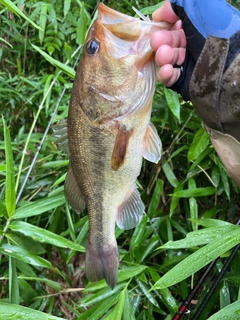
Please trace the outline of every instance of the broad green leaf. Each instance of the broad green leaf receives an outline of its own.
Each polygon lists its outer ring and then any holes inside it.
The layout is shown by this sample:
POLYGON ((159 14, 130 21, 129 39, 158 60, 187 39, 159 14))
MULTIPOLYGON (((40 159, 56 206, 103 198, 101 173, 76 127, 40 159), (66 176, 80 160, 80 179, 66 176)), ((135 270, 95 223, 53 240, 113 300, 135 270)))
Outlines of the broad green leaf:
POLYGON ((189 149, 188 154, 188 160, 189 162, 193 161, 198 158, 207 147, 209 143, 210 137, 209 139, 209 134, 202 128, 200 128, 194 137, 192 144, 189 149))
POLYGON ((66 214, 68 225, 69 231, 72 241, 76 242, 75 241, 76 239, 74 225, 72 219, 72 217, 70 213, 69 207, 70 206, 66 205, 66 214))
POLYGON ((84 2, 82 2, 80 13, 80 16, 78 20, 77 33, 77 44, 80 46, 82 46, 84 43, 87 30, 86 23, 86 14, 84 8, 84 2))
POLYGON ((64 18, 65 18, 69 11, 71 6, 71 0, 64 0, 64 18))
POLYGON ((45 251, 42 245, 38 242, 22 234, 16 233, 9 230, 8 230, 6 234, 6 236, 9 240, 10 243, 29 251, 34 254, 39 255, 39 254, 43 254, 45 251))
POLYGON ((229 287, 228 282, 224 279, 223 278, 222 285, 220 291, 220 309, 222 309, 227 306, 230 305, 231 301, 229 287))
POLYGON ((17 273, 15 259, 12 257, 10 257, 9 260, 9 302, 15 304, 19 304, 20 297, 19 296, 19 286, 17 277, 17 273))
POLYGON ((180 191, 182 191, 184 184, 180 182, 176 187, 174 190, 174 192, 171 198, 170 211, 170 217, 172 216, 179 202, 179 197, 174 196, 174 194, 180 191))
POLYGON ((5 204, 4 202, 0 200, 0 217, 5 216, 7 219, 8 217, 8 216, 5 204))
POLYGON ((101 318, 119 299, 119 292, 117 292, 117 293, 107 299, 106 299, 90 308, 85 311, 77 320, 94 319, 101 319, 101 318))
POLYGON ((35 272, 34 272, 32 267, 27 263, 24 262, 20 260, 16 260, 16 264, 17 268, 22 274, 22 276, 31 277, 37 277, 35 272))
POLYGON ((193 248, 202 245, 204 245, 214 240, 223 236, 228 232, 238 229, 238 226, 232 225, 227 226, 215 227, 214 227, 191 232, 188 233, 186 238, 184 239, 179 240, 175 241, 169 241, 165 244, 158 248, 165 249, 174 249, 189 248, 193 248))
MULTIPOLYGON (((163 1, 161 1, 157 4, 152 6, 145 7, 140 10, 141 13, 145 15, 149 15, 151 14, 161 6, 163 6, 161 5, 165 2, 163 1)), ((139 17, 138 14, 135 14, 135 17, 139 17)))
POLYGON ((64 204, 66 202, 63 192, 62 194, 58 194, 54 196, 45 198, 37 201, 28 203, 18 208, 15 213, 13 217, 15 219, 21 219, 38 215, 53 209, 64 204))
POLYGON ((0 4, 1 3, 12 12, 15 14, 20 16, 30 23, 32 26, 38 29, 40 29, 40 27, 38 26, 22 12, 12 1, 8 0, 0 0, 0 4))
POLYGON ((45 52, 38 47, 32 44, 32 47, 37 51, 48 61, 54 66, 58 68, 71 77, 74 78, 75 74, 75 73, 74 69, 68 66, 53 58, 45 52))
POLYGON ((219 239, 217 239, 192 254, 175 266, 160 279, 152 288, 152 290, 165 288, 173 285, 185 279, 193 274, 205 266, 212 261, 232 248, 240 242, 240 228, 239 225, 237 230, 232 230, 231 232, 227 232, 219 239))
POLYGON ((120 320, 122 319, 123 309, 124 309, 125 297, 124 291, 122 291, 120 295, 118 303, 114 306, 114 308, 102 319, 107 320, 120 320))
MULTIPOLYGON (((89 221, 87 220, 81 229, 81 230, 78 235, 76 239, 74 241, 75 243, 80 244, 81 244, 84 239, 85 238, 87 233, 89 229, 89 221)), ((68 263, 74 254, 76 252, 73 250, 72 249, 69 253, 68 257, 66 262, 68 263)))
POLYGON ((45 278, 31 277, 19 276, 18 279, 22 279, 30 281, 33 281, 42 282, 46 284, 50 287, 51 287, 56 290, 59 291, 61 290, 61 284, 58 282, 45 278))
POLYGON ((47 14, 48 4, 46 3, 42 3, 41 8, 40 18, 39 22, 41 30, 40 28, 39 33, 39 38, 41 45, 44 37, 46 25, 47 18, 47 14))
POLYGON ((32 301, 32 300, 38 296, 37 292, 33 289, 29 283, 23 279, 20 279, 18 278, 19 287, 20 291, 20 295, 22 299, 26 302, 32 301))
MULTIPOLYGON (((118 272, 118 283, 125 281, 139 274, 144 271, 147 267, 143 265, 132 265, 134 266, 122 268, 118 272)), ((93 292, 103 288, 106 287, 106 283, 105 280, 102 280, 95 284, 87 284, 89 285, 85 288, 84 292, 93 292)))
POLYGON ((65 320, 62 318, 56 317, 33 309, 13 304, 3 303, 5 302, 0 302, 0 311, 1 319, 8 320, 65 320))
POLYGON ((178 95, 177 93, 171 90, 164 87, 164 91, 167 102, 170 109, 173 114, 177 119, 179 122, 180 120, 180 105, 178 95))
POLYGON ((125 291, 124 289, 125 299, 123 313, 123 318, 121 319, 126 320, 135 320, 135 318, 132 305, 128 290, 126 289, 125 291))
POLYGON ((170 166, 168 162, 165 162, 163 166, 162 167, 163 170, 165 174, 167 179, 171 185, 175 188, 176 188, 179 182, 178 181, 170 166))
POLYGON ((158 208, 161 197, 164 182, 162 180, 158 180, 155 187, 148 210, 147 217, 148 215, 149 219, 153 218, 155 215, 155 213, 158 208))
POLYGON ((223 182, 224 190, 229 200, 230 200, 230 192, 229 177, 227 172, 220 159, 218 157, 216 158, 220 174, 222 182, 223 182))
POLYGON ((118 280, 119 282, 127 280, 134 277, 138 275, 142 272, 147 269, 147 266, 141 265, 133 265, 135 266, 127 267, 123 268, 119 270, 118 275, 118 280))
POLYGON ((138 257, 137 261, 140 263, 149 255, 153 253, 154 249, 159 245, 159 240, 160 242, 159 236, 157 233, 150 238, 145 246, 141 248, 141 251, 138 257))
POLYGON ((52 266, 50 262, 40 257, 35 255, 28 251, 20 247, 13 245, 7 244, 3 244, 1 248, 0 246, 0 252, 4 253, 4 254, 22 261, 35 266, 43 267, 47 268, 51 268, 52 266))
POLYGON ((217 165, 213 165, 211 172, 211 178, 213 182, 215 187, 218 187, 219 186, 220 178, 220 171, 217 165))
POLYGON ((3 117, 2 117, 4 129, 5 152, 6 168, 6 183, 5 198, 5 202, 7 213, 10 218, 12 217, 15 211, 16 205, 15 181, 14 176, 14 166, 12 150, 10 135, 9 130, 7 126, 3 117))
MULTIPOLYGON (((51 82, 53 78, 53 74, 49 75, 46 79, 45 85, 44 86, 44 90, 43 94, 45 101, 46 110, 48 110, 51 96, 52 89, 51 82)), ((43 166, 44 168, 44 165, 43 166)))
POLYGON ((159 308, 158 302, 157 301, 154 296, 152 292, 149 291, 149 289, 150 289, 148 285, 139 279, 137 277, 136 281, 139 287, 143 294, 147 299, 150 303, 152 303, 155 307, 159 308))
POLYGON ((201 219, 190 219, 190 220, 203 226, 207 228, 213 227, 230 226, 237 227, 229 222, 218 219, 207 218, 203 218, 201 219))
MULTIPOLYGON (((197 219, 198 217, 198 205, 196 199, 190 196, 189 201, 190 217, 193 219, 197 219)), ((194 179, 192 178, 191 177, 188 181, 188 189, 194 189, 196 188, 196 184, 194 179)), ((193 222, 192 221, 192 226, 193 230, 197 230, 197 224, 193 222)))
POLYGON ((144 215, 142 219, 135 229, 131 238, 130 245, 130 250, 131 254, 134 254, 134 250, 138 248, 142 243, 142 238, 146 230, 147 220, 148 222, 148 216, 146 215, 144 215))
POLYGON ((188 175, 191 175, 191 173, 203 160, 205 158, 211 153, 213 152, 213 149, 212 148, 208 148, 198 156, 193 162, 190 168, 189 167, 188 175))
MULTIPOLYGON (((162 291, 154 290, 154 292, 160 299, 160 300, 164 299, 165 303, 168 307, 168 309, 172 310, 172 312, 177 312, 178 308, 176 301, 172 295, 170 290, 167 288, 163 289, 160 290, 162 291)), ((148 268, 148 270, 154 282, 157 282, 160 278, 159 273, 153 268, 148 268)))
POLYGON ((85 248, 71 241, 49 231, 32 225, 22 221, 12 221, 9 226, 10 229, 21 233, 32 238, 37 241, 44 243, 48 243, 56 246, 71 249, 82 252, 85 252, 85 248))
POLYGON ((123 283, 119 283, 112 291, 109 287, 106 287, 99 291, 93 294, 90 294, 86 296, 81 299, 80 304, 82 307, 86 307, 90 305, 101 301, 112 296, 123 289, 126 285, 126 284, 124 281, 123 283))
POLYGON ((236 320, 240 319, 240 301, 237 301, 229 305, 223 309, 219 311, 213 315, 209 318, 206 320, 236 320))
POLYGON ((174 192, 171 196, 182 198, 197 197, 207 196, 212 195, 216 193, 216 189, 212 187, 207 187, 203 188, 195 188, 184 190, 174 192))

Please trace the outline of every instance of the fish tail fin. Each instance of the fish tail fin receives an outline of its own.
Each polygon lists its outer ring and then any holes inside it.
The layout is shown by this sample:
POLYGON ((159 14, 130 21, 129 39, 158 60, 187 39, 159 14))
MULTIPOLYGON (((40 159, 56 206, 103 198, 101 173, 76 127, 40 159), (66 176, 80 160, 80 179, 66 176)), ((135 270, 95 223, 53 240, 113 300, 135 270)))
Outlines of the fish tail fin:
POLYGON ((85 261, 86 265, 86 276, 91 282, 95 282, 100 280, 104 278, 111 289, 112 289, 116 286, 118 274, 119 257, 117 243, 108 246, 104 246, 104 248, 100 246, 95 249, 88 239, 86 249, 86 257, 85 261))

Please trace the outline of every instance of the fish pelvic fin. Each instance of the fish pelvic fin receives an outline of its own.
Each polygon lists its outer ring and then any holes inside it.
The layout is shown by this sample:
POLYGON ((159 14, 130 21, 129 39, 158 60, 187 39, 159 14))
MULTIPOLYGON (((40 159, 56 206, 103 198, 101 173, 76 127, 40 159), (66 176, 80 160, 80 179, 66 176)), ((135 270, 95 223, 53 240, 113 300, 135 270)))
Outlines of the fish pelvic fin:
POLYGON ((144 205, 142 201, 139 193, 136 186, 135 185, 134 189, 130 190, 128 194, 123 202, 118 208, 117 218, 116 221, 117 225, 120 229, 124 229, 126 230, 131 229, 137 226, 137 224, 141 221, 144 211, 144 205))
POLYGON ((73 172, 71 166, 70 166, 67 174, 65 182, 64 187, 65 196, 66 200, 71 207, 78 213, 79 213, 85 208, 85 204, 84 197, 78 185, 73 172))
POLYGON ((86 276, 90 282, 95 282, 100 280, 105 279, 109 287, 113 290, 116 285, 118 276, 119 257, 117 243, 107 246, 95 248, 91 243, 89 239, 88 239, 86 247, 86 257, 85 261, 86 267, 86 276))
POLYGON ((162 145, 160 138, 156 129, 152 123, 150 123, 147 128, 143 139, 143 157, 147 160, 154 163, 158 163, 161 157, 161 153, 162 145))

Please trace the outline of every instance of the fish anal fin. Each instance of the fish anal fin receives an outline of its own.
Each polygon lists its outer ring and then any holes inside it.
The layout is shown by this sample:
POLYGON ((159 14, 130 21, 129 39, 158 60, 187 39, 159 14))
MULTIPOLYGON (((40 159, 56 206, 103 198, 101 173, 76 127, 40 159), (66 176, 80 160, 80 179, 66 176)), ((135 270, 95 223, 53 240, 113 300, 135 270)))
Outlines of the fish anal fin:
POLYGON ((113 170, 117 171, 124 163, 127 151, 129 140, 133 132, 133 129, 129 130, 128 131, 124 125, 123 125, 119 127, 117 136, 115 142, 113 151, 111 159, 111 165, 113 170))
POLYGON ((152 123, 150 123, 147 128, 143 139, 143 157, 147 160, 154 163, 158 163, 161 157, 161 153, 162 145, 161 141, 156 129, 152 123))
POLYGON ((118 227, 126 230, 131 229, 137 226, 137 224, 141 221, 144 211, 144 205, 142 201, 139 193, 136 187, 135 188, 129 191, 129 193, 126 198, 123 202, 118 208, 118 210, 116 222, 118 227))
POLYGON ((86 245, 86 256, 85 260, 86 266, 86 276, 90 282, 94 282, 98 281, 102 279, 105 279, 109 287, 112 289, 116 286, 118 275, 119 258, 118 251, 117 243, 110 245, 102 247, 100 246, 96 247, 91 243, 89 238, 86 245))
POLYGON ((70 166, 67 174, 64 186, 65 192, 65 197, 69 205, 78 213, 79 213, 83 210, 85 206, 85 202, 84 197, 78 185, 73 173, 71 166, 70 166))
POLYGON ((57 137, 56 143, 62 150, 68 153, 69 153, 68 142, 68 137, 67 124, 67 120, 63 120, 57 124, 52 125, 51 127, 53 131, 53 135, 56 139, 57 137))

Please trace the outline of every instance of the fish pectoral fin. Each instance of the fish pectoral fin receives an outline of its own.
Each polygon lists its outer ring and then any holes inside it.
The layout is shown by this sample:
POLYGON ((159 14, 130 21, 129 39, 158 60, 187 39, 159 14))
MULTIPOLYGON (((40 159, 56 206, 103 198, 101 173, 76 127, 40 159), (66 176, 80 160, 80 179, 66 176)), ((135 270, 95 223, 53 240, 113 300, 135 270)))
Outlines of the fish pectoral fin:
POLYGON ((160 138, 156 129, 152 123, 150 123, 147 128, 143 139, 143 157, 147 160, 154 163, 158 163, 161 157, 161 153, 162 145, 160 138))
POLYGON ((59 147, 64 151, 68 153, 69 153, 68 142, 67 122, 67 120, 64 120, 59 123, 51 126, 51 127, 53 131, 53 135, 56 139, 57 138, 56 142, 59 147))
POLYGON ((126 230, 134 228, 141 221, 144 211, 144 205, 142 201, 139 193, 135 185, 135 188, 131 190, 126 198, 123 202, 118 208, 118 210, 116 222, 118 227, 126 230))
POLYGON ((113 170, 117 171, 124 163, 127 151, 129 140, 132 134, 133 130, 134 129, 128 130, 125 129, 127 128, 123 125, 121 125, 118 130, 118 133, 116 138, 112 155, 111 160, 111 166, 113 170))
POLYGON ((69 205, 78 213, 79 213, 85 208, 85 204, 84 197, 78 185, 72 170, 71 166, 70 166, 67 174, 64 186, 65 192, 65 197, 69 205))

